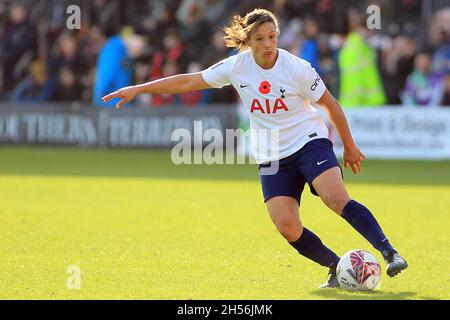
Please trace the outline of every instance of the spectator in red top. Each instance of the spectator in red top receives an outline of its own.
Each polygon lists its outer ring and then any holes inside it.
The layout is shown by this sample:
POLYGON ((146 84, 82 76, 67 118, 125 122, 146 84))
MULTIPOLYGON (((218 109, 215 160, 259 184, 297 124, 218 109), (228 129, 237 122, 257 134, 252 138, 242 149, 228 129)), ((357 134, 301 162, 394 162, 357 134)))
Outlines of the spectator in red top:
MULTIPOLYGON (((183 105, 190 107, 194 107, 202 103, 203 101, 203 93, 204 91, 197 90, 195 91, 191 91, 183 93, 180 94, 180 100, 183 105)), ((201 64, 195 61, 194 61, 189 64, 188 68, 187 73, 193 73, 202 71, 203 69, 201 64)))
MULTIPOLYGON (((164 50, 155 52, 152 59, 150 74, 150 80, 158 79, 162 77, 166 77, 174 74, 186 72, 189 61, 189 57, 187 55, 183 44, 180 39, 176 29, 168 29, 163 40, 164 50)), ((152 95, 152 105, 156 106, 160 106, 175 103, 175 96, 169 95, 152 95)))

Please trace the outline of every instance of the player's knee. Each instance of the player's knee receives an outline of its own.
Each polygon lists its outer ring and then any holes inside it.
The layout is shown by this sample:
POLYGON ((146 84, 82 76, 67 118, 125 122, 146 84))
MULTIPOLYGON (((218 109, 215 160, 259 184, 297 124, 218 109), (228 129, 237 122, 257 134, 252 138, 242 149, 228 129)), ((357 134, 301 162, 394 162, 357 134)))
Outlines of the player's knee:
POLYGON ((328 207, 332 210, 340 216, 345 206, 348 202, 350 200, 348 196, 349 195, 330 192, 330 193, 323 197, 323 200, 328 207))
POLYGON ((279 221, 276 223, 276 227, 278 231, 284 238, 290 242, 291 242, 295 241, 299 239, 303 231, 303 228, 301 224, 298 220, 292 219, 286 219, 279 221))

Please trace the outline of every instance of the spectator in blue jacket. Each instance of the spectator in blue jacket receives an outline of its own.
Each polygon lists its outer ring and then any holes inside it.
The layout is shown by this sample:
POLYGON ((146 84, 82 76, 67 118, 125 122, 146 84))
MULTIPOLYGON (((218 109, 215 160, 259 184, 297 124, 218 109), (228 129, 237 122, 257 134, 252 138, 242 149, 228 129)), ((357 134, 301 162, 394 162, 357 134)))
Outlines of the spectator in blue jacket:
POLYGON ((318 40, 319 33, 320 31, 319 26, 316 21, 309 17, 304 19, 304 31, 305 41, 301 47, 299 57, 309 62, 313 68, 314 68, 318 74, 322 74, 320 67, 320 56, 318 40))
POLYGON ((96 76, 94 85, 93 100, 94 104, 100 106, 105 106, 109 109, 113 109, 115 105, 114 100, 107 104, 103 103, 101 99, 105 94, 116 90, 122 87, 132 85, 133 81, 133 59, 137 58, 143 53, 144 43, 142 37, 135 35, 123 36, 117 35, 110 38, 105 44, 100 53, 97 61, 96 76))
POLYGON ((52 78, 48 77, 46 66, 44 62, 39 60, 36 60, 31 63, 29 75, 19 82, 15 88, 12 94, 12 100, 16 102, 42 102, 49 101, 53 94, 56 86, 56 81, 52 78))

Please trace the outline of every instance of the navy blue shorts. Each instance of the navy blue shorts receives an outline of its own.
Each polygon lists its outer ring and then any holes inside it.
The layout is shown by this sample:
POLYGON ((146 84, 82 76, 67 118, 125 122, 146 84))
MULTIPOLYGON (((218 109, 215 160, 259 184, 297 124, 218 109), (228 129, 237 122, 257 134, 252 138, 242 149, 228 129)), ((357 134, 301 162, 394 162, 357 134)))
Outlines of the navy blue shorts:
POLYGON ((312 185, 312 181, 323 172, 331 168, 338 166, 342 170, 335 155, 331 141, 325 138, 321 138, 310 141, 297 152, 285 158, 279 160, 279 167, 277 173, 268 175, 261 174, 261 168, 272 166, 272 163, 260 164, 258 168, 260 173, 260 178, 265 202, 269 199, 275 196, 290 196, 295 198, 300 204, 300 200, 304 187, 305 183, 308 183, 311 193, 318 196, 312 185))

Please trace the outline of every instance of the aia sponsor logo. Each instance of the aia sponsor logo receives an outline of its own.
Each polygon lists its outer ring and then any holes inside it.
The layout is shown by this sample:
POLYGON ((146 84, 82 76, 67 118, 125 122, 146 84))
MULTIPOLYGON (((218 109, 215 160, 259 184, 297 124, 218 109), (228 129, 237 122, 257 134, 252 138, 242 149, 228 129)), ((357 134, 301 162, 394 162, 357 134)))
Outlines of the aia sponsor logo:
POLYGON ((269 99, 265 99, 264 108, 263 105, 259 100, 255 98, 252 102, 250 112, 251 113, 258 111, 264 114, 275 114, 279 110, 289 111, 289 110, 281 98, 277 98, 272 106, 269 99))
MULTIPOLYGON (((285 98, 284 93, 286 91, 284 88, 279 89, 282 94, 281 99, 277 98, 271 106, 271 101, 268 99, 266 99, 262 102, 256 98, 253 99, 251 106, 250 113, 253 113, 257 111, 264 114, 273 114, 280 110, 289 111, 289 110, 283 100, 281 100, 285 98)), ((259 91, 260 93, 265 95, 271 93, 271 85, 267 80, 260 82, 259 91)))

